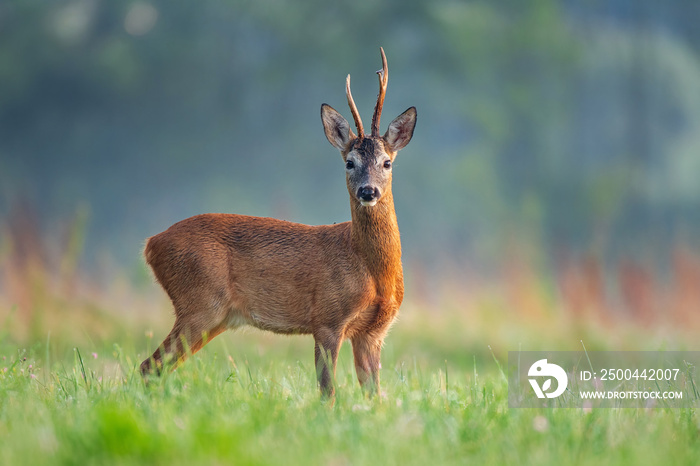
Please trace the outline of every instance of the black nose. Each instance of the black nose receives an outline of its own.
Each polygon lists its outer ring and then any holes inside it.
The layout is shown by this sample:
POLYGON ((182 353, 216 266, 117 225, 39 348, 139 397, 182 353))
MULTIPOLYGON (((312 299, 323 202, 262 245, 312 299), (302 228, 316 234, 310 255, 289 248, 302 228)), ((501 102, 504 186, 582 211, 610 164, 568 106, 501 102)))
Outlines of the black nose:
POLYGON ((376 188, 369 186, 363 186, 358 189, 358 199, 365 201, 371 201, 378 198, 379 192, 376 188))

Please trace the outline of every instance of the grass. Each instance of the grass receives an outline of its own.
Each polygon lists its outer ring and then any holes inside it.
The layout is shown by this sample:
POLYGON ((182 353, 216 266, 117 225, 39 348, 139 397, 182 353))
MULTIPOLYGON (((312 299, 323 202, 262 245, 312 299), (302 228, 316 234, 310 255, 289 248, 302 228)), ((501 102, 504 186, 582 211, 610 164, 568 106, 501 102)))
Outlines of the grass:
MULTIPOLYGON (((258 332, 227 333, 217 338, 175 372, 144 386, 136 367, 154 348, 171 326, 170 305, 162 294, 155 300, 144 291, 157 289, 145 272, 143 290, 112 280, 112 288, 95 293, 71 267, 56 276, 39 262, 16 258, 0 245, 0 343, 0 464, 83 464, 280 464, 291 465, 436 464, 593 465, 700 464, 700 417, 696 409, 509 409, 507 381, 499 369, 506 366, 508 350, 576 351, 584 341, 588 350, 696 350, 698 321, 695 288, 653 286, 658 292, 654 301, 678 312, 635 315, 632 304, 615 310, 602 293, 597 272, 585 267, 564 269, 561 283, 523 267, 510 267, 501 284, 464 289, 460 281, 435 292, 440 301, 423 306, 419 291, 408 298, 382 352, 382 397, 365 399, 356 381, 349 344, 343 345, 338 364, 336 405, 321 402, 313 373, 313 341, 308 337, 285 337, 258 332)), ((635 297, 650 284, 629 279, 627 289, 635 297)), ((694 267, 680 267, 688 276, 675 282, 694 284, 694 267)))
POLYGON ((639 464, 697 464, 700 455, 699 418, 695 409, 603 409, 586 412, 575 409, 508 409, 506 382, 493 355, 483 356, 476 351, 453 352, 444 344, 444 332, 424 333, 420 353, 413 352, 412 323, 398 324, 388 339, 383 359, 382 398, 364 399, 354 376, 350 348, 344 344, 338 367, 338 394, 334 407, 320 401, 314 375, 311 340, 306 337, 287 338, 254 332, 221 336, 176 371, 147 386, 143 384, 135 368, 147 349, 128 341, 124 349, 116 344, 73 349, 48 341, 21 350, 6 339, 0 343, 0 464, 330 464, 584 464, 598 465, 639 464))

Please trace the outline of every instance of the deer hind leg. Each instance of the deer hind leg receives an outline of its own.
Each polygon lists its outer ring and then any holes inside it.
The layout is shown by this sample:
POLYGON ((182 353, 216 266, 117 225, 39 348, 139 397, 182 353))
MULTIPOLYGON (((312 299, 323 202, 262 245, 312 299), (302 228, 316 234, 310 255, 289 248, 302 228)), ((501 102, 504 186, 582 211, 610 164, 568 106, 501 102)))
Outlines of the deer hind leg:
POLYGON ((177 317, 172 330, 150 357, 142 362, 140 369, 142 375, 146 376, 154 372, 160 375, 165 367, 173 368, 184 361, 190 354, 194 354, 215 337, 228 328, 224 322, 213 323, 202 316, 195 315, 191 318, 177 317))
POLYGON ((335 394, 335 376, 338 354, 342 340, 340 332, 326 331, 314 335, 315 341, 315 361, 317 377, 322 397, 327 398, 333 398, 335 394))
POLYGON ((366 334, 356 335, 351 339, 353 351, 355 367, 358 380, 364 393, 368 394, 370 397, 380 392, 380 375, 379 371, 381 366, 380 360, 382 341, 366 334))

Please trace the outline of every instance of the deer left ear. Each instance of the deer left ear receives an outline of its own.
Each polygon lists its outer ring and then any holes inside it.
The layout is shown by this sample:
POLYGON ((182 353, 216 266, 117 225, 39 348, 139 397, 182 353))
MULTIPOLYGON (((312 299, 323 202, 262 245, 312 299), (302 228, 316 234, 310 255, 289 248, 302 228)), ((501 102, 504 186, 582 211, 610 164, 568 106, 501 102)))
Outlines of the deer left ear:
POLYGON ((384 141, 390 146, 393 151, 398 151, 405 147, 410 141, 412 137, 416 123, 417 113, 415 107, 411 107, 404 112, 392 121, 383 137, 384 141))

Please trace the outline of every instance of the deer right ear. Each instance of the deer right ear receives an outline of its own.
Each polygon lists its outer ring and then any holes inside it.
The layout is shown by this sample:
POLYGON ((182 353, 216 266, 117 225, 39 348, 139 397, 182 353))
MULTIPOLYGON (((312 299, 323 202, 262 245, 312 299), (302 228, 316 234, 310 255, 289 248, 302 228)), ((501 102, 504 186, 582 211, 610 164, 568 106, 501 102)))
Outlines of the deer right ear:
POLYGON ((321 107, 321 116, 325 134, 329 142, 335 147, 341 151, 345 150, 350 142, 355 136, 350 127, 349 123, 335 110, 327 104, 323 104, 321 107))

